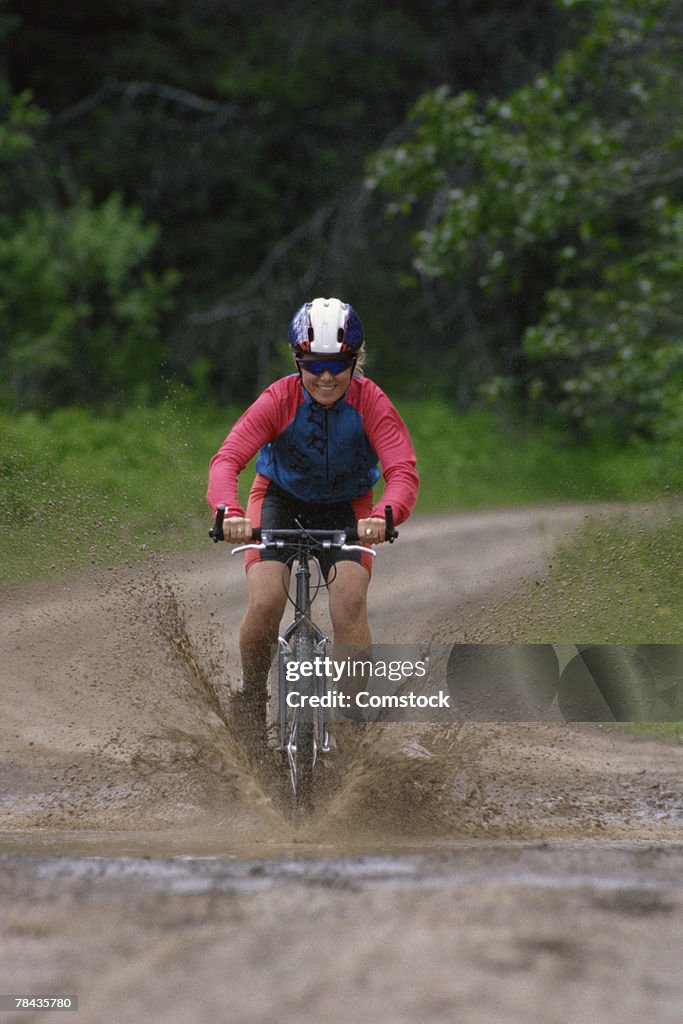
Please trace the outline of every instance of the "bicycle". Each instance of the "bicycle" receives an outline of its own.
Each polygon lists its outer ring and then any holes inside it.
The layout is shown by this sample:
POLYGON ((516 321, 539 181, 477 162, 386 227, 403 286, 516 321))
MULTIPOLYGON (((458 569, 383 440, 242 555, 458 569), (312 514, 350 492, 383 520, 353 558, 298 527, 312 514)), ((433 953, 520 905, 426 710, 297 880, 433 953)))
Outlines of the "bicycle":
MULTIPOLYGON (((311 618, 311 606, 320 588, 319 584, 312 596, 310 563, 321 550, 357 551, 376 556, 374 549, 350 542, 359 540, 356 529, 309 529, 300 526, 295 529, 253 529, 251 542, 233 548, 232 555, 248 550, 281 549, 291 547, 295 550, 283 568, 291 567, 296 561, 294 600, 287 594, 294 607, 294 618, 278 639, 277 664, 277 745, 275 750, 281 754, 290 779, 292 813, 312 807, 316 768, 319 756, 330 752, 330 741, 323 698, 327 692, 327 677, 325 671, 326 650, 329 640, 311 618)), ((208 532, 214 542, 224 540, 223 529, 225 505, 217 508, 214 525, 208 532)), ((391 544, 398 537, 391 506, 385 506, 386 538, 391 544)))

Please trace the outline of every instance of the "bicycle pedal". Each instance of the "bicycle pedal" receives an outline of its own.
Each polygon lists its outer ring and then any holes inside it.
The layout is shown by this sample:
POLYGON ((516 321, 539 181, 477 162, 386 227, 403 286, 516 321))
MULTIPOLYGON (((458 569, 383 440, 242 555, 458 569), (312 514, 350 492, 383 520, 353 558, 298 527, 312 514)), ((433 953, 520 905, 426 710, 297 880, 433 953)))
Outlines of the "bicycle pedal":
POLYGON ((337 744, 335 738, 328 733, 325 733, 324 739, 318 748, 319 752, 323 754, 328 754, 336 750, 337 744))

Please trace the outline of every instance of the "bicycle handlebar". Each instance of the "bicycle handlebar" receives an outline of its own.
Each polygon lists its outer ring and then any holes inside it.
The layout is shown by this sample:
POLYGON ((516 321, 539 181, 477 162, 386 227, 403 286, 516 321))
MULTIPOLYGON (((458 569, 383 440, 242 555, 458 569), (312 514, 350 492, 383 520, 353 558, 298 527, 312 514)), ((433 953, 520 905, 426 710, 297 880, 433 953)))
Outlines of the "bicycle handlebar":
MULTIPOLYGON (((306 529, 267 529, 262 531, 260 527, 255 527, 252 531, 252 541, 270 544, 282 541, 300 541, 308 537, 322 543, 327 542, 341 546, 347 541, 360 541, 355 527, 334 530, 306 529)), ((223 526, 226 510, 225 505, 218 505, 213 526, 208 532, 214 543, 225 540, 223 526)), ((398 536, 398 532, 395 528, 392 507, 388 504, 385 508, 385 539, 392 544, 398 536)))

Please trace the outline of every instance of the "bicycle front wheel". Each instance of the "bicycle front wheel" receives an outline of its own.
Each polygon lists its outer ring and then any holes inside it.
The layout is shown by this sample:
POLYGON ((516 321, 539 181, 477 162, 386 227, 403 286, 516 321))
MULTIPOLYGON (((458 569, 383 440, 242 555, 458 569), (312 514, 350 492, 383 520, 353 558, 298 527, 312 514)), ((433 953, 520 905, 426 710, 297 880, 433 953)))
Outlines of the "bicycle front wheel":
MULTIPOLYGON (((314 768, 317 750, 314 717, 310 705, 306 703, 303 707, 298 707, 293 710, 288 748, 292 786, 292 808, 295 813, 299 810, 311 810, 313 803, 314 777, 314 768)), ((314 638, 306 633, 302 633, 294 637, 290 662, 306 662, 310 663, 314 660, 316 650, 314 638)), ((308 695, 309 691, 299 684, 304 695, 308 695)), ((309 678, 300 676, 301 681, 309 678)))

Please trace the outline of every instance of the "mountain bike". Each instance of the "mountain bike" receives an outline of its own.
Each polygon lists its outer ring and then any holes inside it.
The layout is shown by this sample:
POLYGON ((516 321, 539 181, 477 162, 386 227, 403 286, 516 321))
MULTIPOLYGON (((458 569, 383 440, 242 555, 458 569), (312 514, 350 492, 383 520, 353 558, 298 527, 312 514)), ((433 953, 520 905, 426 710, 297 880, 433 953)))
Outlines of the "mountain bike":
MULTIPOLYGON (((292 553, 283 567, 283 574, 296 563, 294 597, 287 595, 295 610, 293 619, 278 639, 277 660, 277 744, 274 751, 282 757, 284 769, 289 774, 292 812, 312 807, 318 759, 331 751, 324 697, 329 690, 325 662, 328 639, 310 616, 312 604, 324 583, 319 582, 311 588, 311 563, 318 553, 327 550, 357 551, 376 556, 373 549, 353 542, 359 540, 356 529, 309 529, 300 525, 293 529, 253 529, 252 542, 233 547, 232 555, 248 550, 291 549, 292 553)), ((215 542, 223 540, 224 506, 219 506, 209 535, 215 542)), ((385 506, 386 538, 391 544, 398 537, 391 506, 385 506)))

